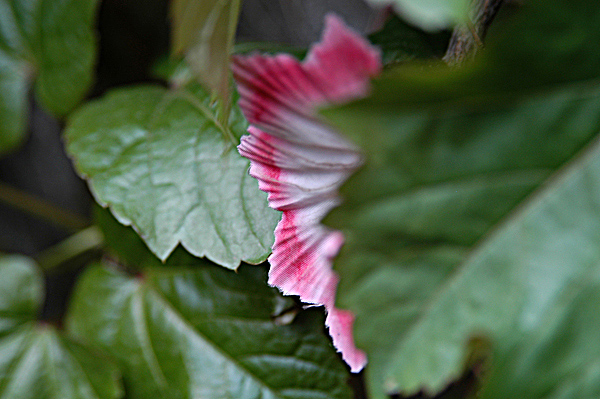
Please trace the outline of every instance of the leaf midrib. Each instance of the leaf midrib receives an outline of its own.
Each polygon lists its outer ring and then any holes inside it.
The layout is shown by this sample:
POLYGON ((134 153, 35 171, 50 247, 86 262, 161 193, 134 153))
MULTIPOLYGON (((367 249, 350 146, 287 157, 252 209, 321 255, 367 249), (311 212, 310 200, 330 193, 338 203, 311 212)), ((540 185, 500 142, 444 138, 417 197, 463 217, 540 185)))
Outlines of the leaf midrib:
MULTIPOLYGON (((568 175, 588 158, 596 147, 600 146, 600 138, 594 137, 588 141, 584 148, 562 164, 556 171, 538 186, 512 209, 498 222, 489 228, 474 245, 462 261, 458 263, 447 279, 439 287, 426 303, 421 313, 411 327, 407 331, 403 338, 396 343, 394 353, 404 346, 406 341, 417 332, 429 317, 430 311, 438 301, 465 273, 469 273, 471 269, 466 266, 484 250, 488 243, 492 241, 510 225, 519 221, 528 213, 533 203, 540 203, 540 199, 548 195, 553 188, 559 185, 568 175)), ((458 378, 462 370, 451 370, 446 373, 448 378, 458 378)), ((432 388, 427 385, 421 388, 432 388)), ((390 358, 389 362, 394 361, 390 358)))
POLYGON ((206 343, 211 346, 214 350, 232 363, 236 365, 238 369, 242 370, 255 381, 257 385, 262 386, 267 390, 275 397, 285 399, 276 394, 276 392, 272 388, 268 386, 249 370, 242 365, 238 360, 234 358, 192 325, 189 322, 161 292, 157 288, 148 286, 147 290, 149 295, 152 295, 164 305, 166 309, 176 316, 180 321, 184 325, 192 332, 202 339, 206 343))
MULTIPOLYGON (((262 387, 270 393, 276 398, 285 399, 285 396, 281 396, 275 388, 268 385, 250 370, 244 366, 242 362, 232 356, 211 340, 199 330, 194 327, 160 291, 157 287, 151 287, 151 289, 149 284, 148 293, 153 295, 187 327, 190 331, 194 333, 217 352, 234 364, 254 381, 255 381, 257 385, 262 387)), ((231 316, 232 319, 240 319, 236 317, 231 316)), ((315 391, 321 393, 323 391, 315 391)), ((290 356, 283 356, 288 358, 290 356)))

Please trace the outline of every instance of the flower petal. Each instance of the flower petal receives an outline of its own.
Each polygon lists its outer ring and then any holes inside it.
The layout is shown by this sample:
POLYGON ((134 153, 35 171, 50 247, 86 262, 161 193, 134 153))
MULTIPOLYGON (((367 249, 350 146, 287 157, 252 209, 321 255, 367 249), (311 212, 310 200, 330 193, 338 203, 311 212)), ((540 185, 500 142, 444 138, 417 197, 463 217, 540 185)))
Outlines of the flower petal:
POLYGON ((351 174, 360 166, 362 161, 359 149, 318 118, 315 110, 324 105, 341 103, 365 96, 368 92, 371 77, 381 71, 380 53, 363 38, 349 29, 336 16, 330 15, 326 19, 326 25, 323 40, 311 49, 305 61, 301 62, 288 55, 265 56, 257 54, 233 57, 233 71, 240 95, 239 103, 246 117, 252 125, 238 148, 241 154, 251 160, 250 174, 259 180, 260 189, 267 192, 270 206, 283 212, 282 218, 275 231, 275 241, 270 261, 269 283, 288 295, 299 295, 301 300, 308 303, 325 306, 327 313, 326 322, 335 345, 353 372, 360 371, 366 362, 366 355, 354 346, 352 332, 353 315, 349 312, 335 308, 335 294, 339 278, 332 269, 332 262, 343 243, 343 235, 322 225, 320 220, 339 203, 338 189, 351 174))

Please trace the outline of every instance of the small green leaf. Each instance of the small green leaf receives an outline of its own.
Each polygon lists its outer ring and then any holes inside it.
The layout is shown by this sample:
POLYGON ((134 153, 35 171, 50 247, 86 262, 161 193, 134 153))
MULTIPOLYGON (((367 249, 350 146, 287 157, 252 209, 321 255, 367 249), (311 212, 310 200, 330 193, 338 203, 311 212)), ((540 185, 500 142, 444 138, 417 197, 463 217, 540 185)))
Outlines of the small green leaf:
POLYGON ((231 75, 229 67, 229 59, 232 51, 240 8, 241 0, 206 0, 202 1, 192 0, 173 0, 171 8, 171 15, 173 26, 172 39, 174 52, 178 54, 184 53, 191 68, 197 75, 205 86, 218 94, 222 100, 224 109, 228 109, 230 102, 230 87, 231 75))
POLYGON ((408 21, 426 30, 437 30, 450 27, 468 21, 468 7, 471 0, 367 0, 374 5, 385 5, 392 3, 396 11, 408 21))
POLYGON ((268 208, 265 194, 258 189, 257 182, 247 174, 249 162, 240 156, 235 147, 248 125, 238 108, 232 108, 229 129, 225 130, 218 121, 215 110, 207 93, 197 87, 172 91, 159 87, 146 86, 116 90, 102 98, 83 107, 72 116, 66 131, 67 148, 74 158, 79 172, 87 179, 96 198, 100 204, 108 206, 121 223, 133 226, 153 252, 162 260, 166 259, 179 243, 195 256, 205 256, 217 263, 230 268, 236 268, 240 262, 259 263, 267 259, 273 240, 273 232, 280 214, 268 208))
POLYGON ((267 42, 242 42, 234 44, 233 53, 238 54, 249 54, 255 52, 274 55, 280 53, 286 53, 291 55, 300 60, 304 59, 308 51, 308 47, 298 46, 293 46, 281 43, 267 42))
POLYGON ((0 257, 0 274, 2 277, 0 280, 0 337, 4 336, 14 331, 18 327, 35 320, 43 299, 44 292, 42 276, 31 259, 22 256, 12 255, 4 255, 0 257))
POLYGON ((67 323, 68 330, 91 345, 106 351, 116 357, 125 373, 124 380, 131 398, 167 397, 172 398, 198 397, 215 399, 224 398, 248 399, 253 398, 320 399, 351 398, 346 382, 348 373, 323 332, 323 314, 316 310, 302 311, 291 324, 281 325, 273 318, 293 302, 266 285, 266 271, 264 267, 244 266, 235 273, 197 259, 193 268, 150 268, 139 278, 129 277, 107 266, 98 265, 88 270, 77 287, 67 323))
POLYGON ((447 34, 428 34, 420 30, 410 26, 397 17, 393 16, 380 31, 369 35, 369 41, 380 48, 382 52, 382 62, 384 66, 388 66, 396 64, 403 63, 417 59, 441 58, 444 54, 449 38, 447 34))
POLYGON ((36 318, 43 299, 43 282, 41 274, 30 259, 19 256, 2 256, 0 260, 0 275, 2 275, 0 293, 0 397, 6 398, 39 399, 53 398, 70 399, 109 399, 121 397, 122 393, 117 368, 103 358, 76 342, 59 334, 54 327, 37 323, 36 318))
POLYGON ((31 80, 35 79, 35 94, 44 107, 59 116, 63 116, 75 106, 84 96, 92 81, 95 53, 95 39, 93 29, 97 0, 66 1, 60 2, 41 0, 24 1, 0 0, 0 152, 9 151, 23 140, 27 108, 27 91, 31 80))

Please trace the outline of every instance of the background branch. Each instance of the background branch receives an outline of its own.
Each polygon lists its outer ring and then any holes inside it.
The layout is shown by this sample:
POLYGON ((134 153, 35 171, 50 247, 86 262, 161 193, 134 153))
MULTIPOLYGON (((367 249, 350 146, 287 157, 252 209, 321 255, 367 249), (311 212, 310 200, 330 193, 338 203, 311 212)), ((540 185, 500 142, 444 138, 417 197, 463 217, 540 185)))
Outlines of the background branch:
POLYGON ((463 63, 465 60, 473 58, 479 47, 481 47, 487 31, 498 11, 505 2, 505 0, 473 0, 472 5, 472 12, 471 23, 464 26, 457 26, 454 31, 451 38, 448 49, 443 59, 448 65, 455 65, 463 63))

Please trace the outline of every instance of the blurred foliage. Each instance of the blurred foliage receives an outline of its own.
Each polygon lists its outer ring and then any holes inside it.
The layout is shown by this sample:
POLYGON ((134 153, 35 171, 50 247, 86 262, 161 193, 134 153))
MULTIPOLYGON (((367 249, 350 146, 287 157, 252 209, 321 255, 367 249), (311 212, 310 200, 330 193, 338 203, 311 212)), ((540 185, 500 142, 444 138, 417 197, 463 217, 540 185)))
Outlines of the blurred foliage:
POLYGON ((397 16, 391 16, 382 29, 368 36, 369 41, 374 45, 380 47, 382 54, 382 62, 385 68, 389 68, 397 64, 403 63, 419 59, 426 59, 433 60, 441 58, 445 53, 449 38, 449 34, 446 32, 431 34, 410 26, 397 16))
POLYGON ((85 346, 68 334, 58 331, 55 327, 38 323, 36 318, 42 304, 44 291, 41 273, 32 260, 21 256, 14 255, 0 257, 0 272, 3 277, 0 281, 0 359, 0 396, 8 398, 39 399, 63 398, 68 399, 110 399, 122 397, 122 390, 119 371, 107 358, 85 346))
POLYGON ((226 115, 231 105, 231 74, 229 70, 230 55, 232 51, 240 9, 241 0, 206 0, 202 1, 190 0, 173 0, 171 4, 172 32, 172 49, 175 54, 184 54, 191 68, 205 87, 219 96, 224 113, 221 123, 227 123, 226 115))
POLYGON ((476 338, 491 342, 494 389, 483 389, 489 397, 517 396, 521 398, 588 397, 598 372, 585 346, 599 336, 579 337, 577 331, 592 332, 593 318, 584 323, 573 301, 584 301, 580 295, 565 295, 594 284, 598 261, 595 243, 600 232, 600 168, 597 135, 600 128, 600 95, 596 83, 600 70, 600 52, 597 47, 600 13, 589 1, 529 1, 512 19, 503 21, 489 38, 485 52, 472 64, 457 70, 441 66, 403 65, 382 75, 375 83, 371 97, 325 114, 364 149, 369 162, 342 188, 346 202, 328 217, 329 224, 344 231, 347 242, 335 266, 341 276, 339 304, 356 312, 356 340, 370 355, 367 381, 372 398, 384 398, 388 392, 438 392, 464 372, 469 340, 476 338), (558 356, 541 357, 530 351, 533 337, 559 340, 574 333, 578 338, 563 350, 543 349, 558 356), (548 367, 557 378, 535 379, 534 367, 548 367), (504 364, 527 365, 516 378, 504 364), (571 326, 556 319, 574 318, 583 324, 571 326), (569 366, 556 365, 568 358, 569 366))
POLYGON ((94 63, 96 58, 96 40, 93 29, 98 0, 83 0, 75 2, 56 2, 40 0, 26 1, 0 0, 0 153, 14 149, 23 140, 26 127, 27 113, 27 94, 31 85, 35 84, 35 93, 38 100, 47 109, 59 116, 63 116, 80 102, 92 84, 94 63))
POLYGON ((468 21, 470 0, 368 0, 372 5, 385 6, 392 5, 397 13, 412 24, 429 31, 433 31, 454 26, 468 21))

